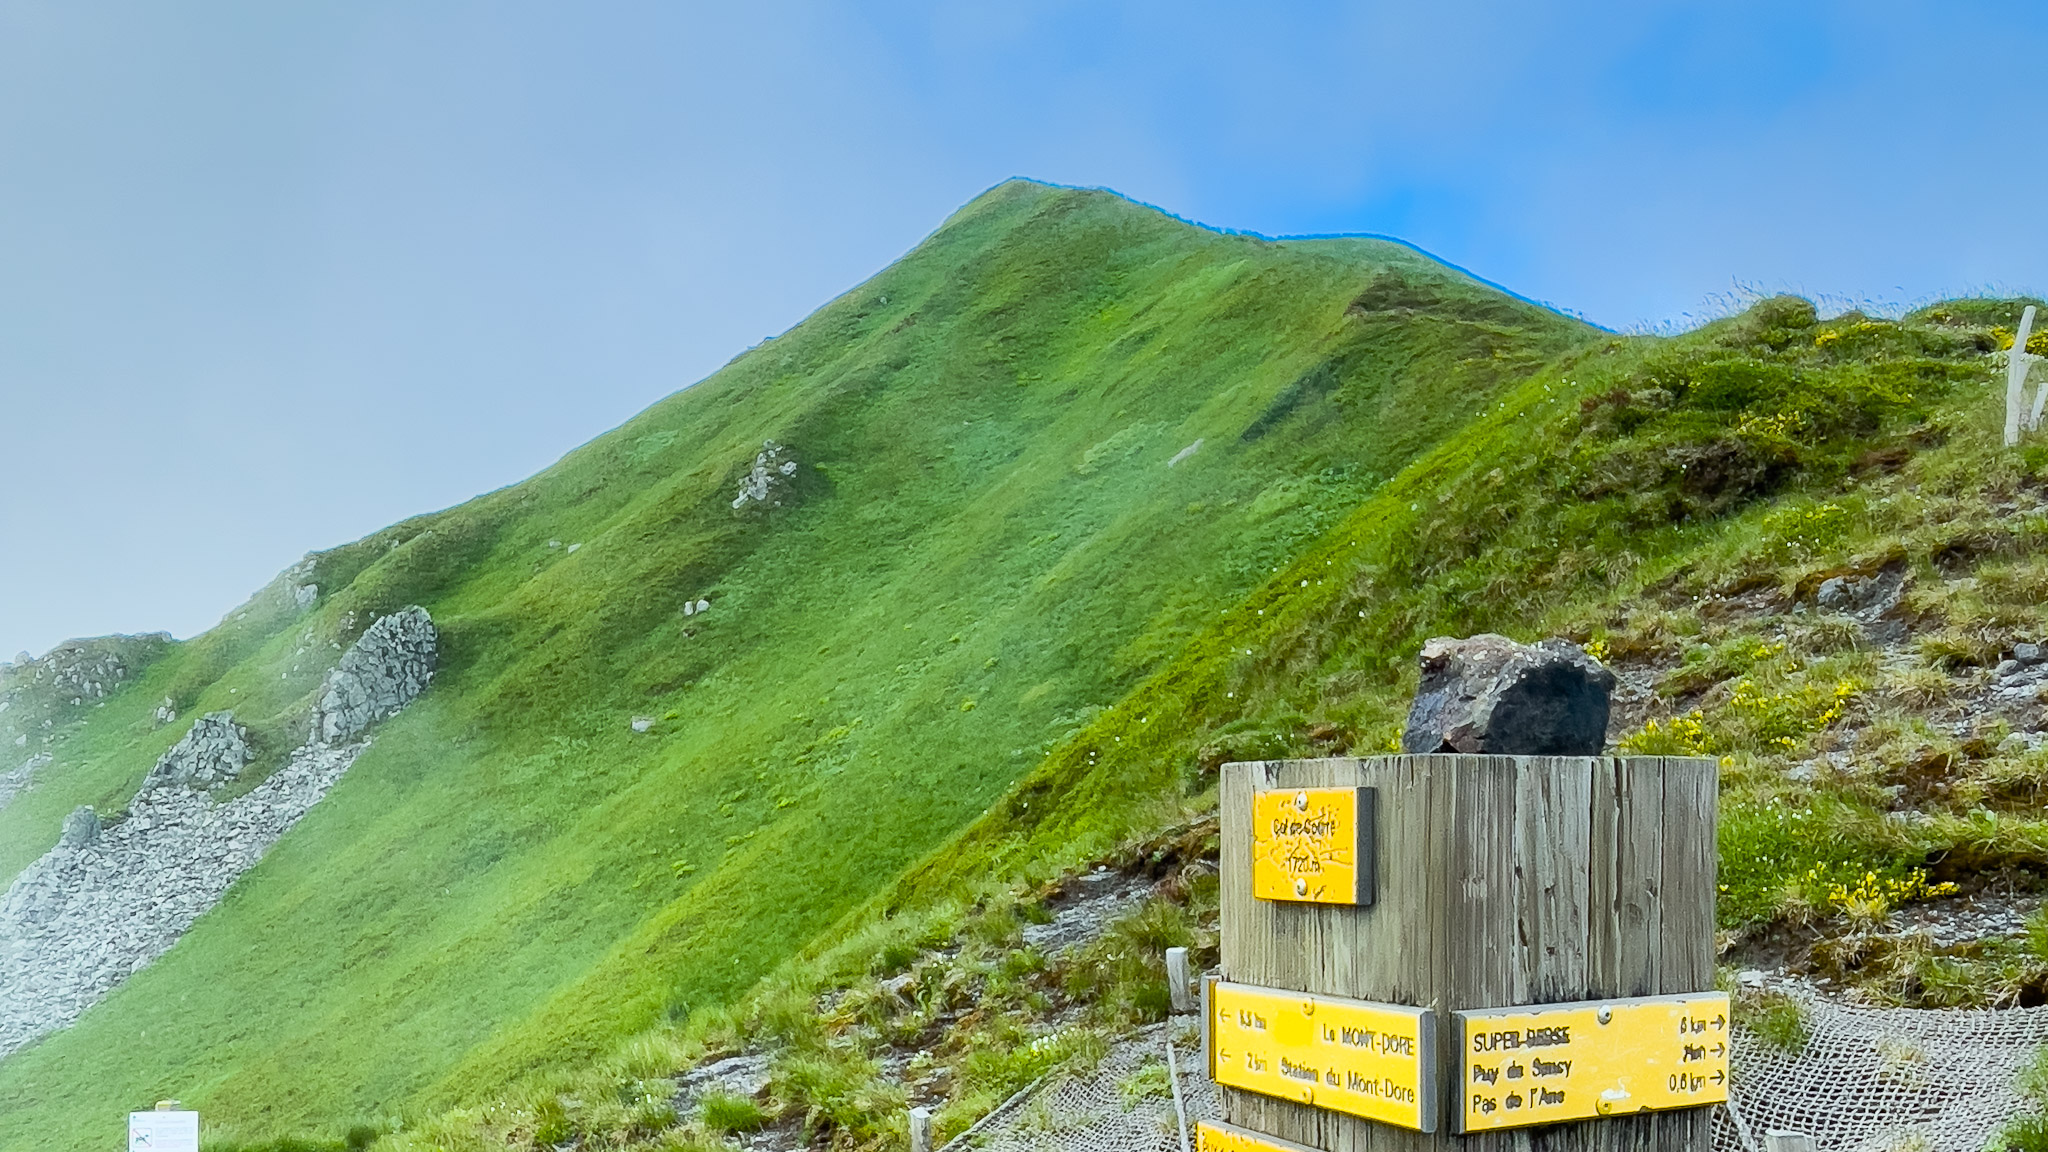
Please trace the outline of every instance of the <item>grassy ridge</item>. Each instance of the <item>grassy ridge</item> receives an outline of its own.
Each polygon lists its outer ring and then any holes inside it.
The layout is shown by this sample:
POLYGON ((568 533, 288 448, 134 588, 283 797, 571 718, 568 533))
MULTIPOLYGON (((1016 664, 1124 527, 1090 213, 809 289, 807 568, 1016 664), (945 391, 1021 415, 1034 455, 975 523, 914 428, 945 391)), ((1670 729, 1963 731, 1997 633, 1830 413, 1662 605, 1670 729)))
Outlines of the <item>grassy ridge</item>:
POLYGON ((2048 626, 2011 564, 2039 566, 2039 524, 2000 516, 2001 501, 2041 483, 2042 452, 2001 453, 1994 437, 2002 410, 1988 357, 2024 302, 1967 301, 1931 308, 1894 324, 1854 314, 1820 323, 1807 302, 1781 298, 1681 338, 1611 338, 1570 353, 1509 391, 1467 428, 1422 456, 1250 595, 1216 617, 1160 672, 1054 754, 986 818, 912 872, 883 907, 926 905, 970 876, 1051 874, 1146 828, 1139 799, 1176 785, 1197 793, 1222 760, 1392 749, 1413 684, 1412 656, 1427 636, 1497 630, 1527 639, 1562 631, 1623 662, 1666 661, 1664 710, 1700 701, 1700 735, 1651 750, 1727 754, 1723 921, 1732 928, 1770 918, 1816 867, 1828 882, 1872 868, 1893 872, 1969 849, 1975 861, 2038 858, 2037 796, 2022 789, 1966 826, 1943 813, 1909 836, 1887 821, 1871 780, 1836 787, 1795 785, 1782 772, 1799 759, 1833 748, 1828 693, 1854 665, 1867 675, 1858 689, 1899 689, 1917 670, 1880 670, 1852 632, 1794 639, 1809 649, 1784 659, 1787 638, 1715 623, 1700 604, 1758 588, 1809 596, 1822 576, 1904 562, 1929 585, 1953 584, 1953 556, 1999 560, 2003 603, 1946 603, 1930 588, 1916 625, 1934 630, 1953 612, 1968 640, 1935 641, 1935 671, 1995 664, 2001 647, 2048 626), (1785 813, 1809 809, 1827 837, 1785 823, 1785 813), (1748 674, 1764 685, 1744 697, 1730 688, 1748 674))
POLYGON ((444 666, 428 696, 391 724, 333 794, 172 953, 67 1032, 0 1064, 0 1148, 91 1147, 116 1136, 120 1110, 173 1094, 244 1132, 281 1131, 485 1093, 511 1076, 601 1053, 627 1034, 743 990, 978 816, 1074 731, 1083 729, 1415 456, 1457 431, 1509 386, 1591 333, 1381 241, 1279 242, 1207 233, 1105 194, 1012 183, 990 191, 902 261, 793 329, 526 482, 313 558, 320 604, 300 617, 259 596, 247 614, 168 654, 118 700, 59 738, 47 797, 0 813, 0 843, 46 846, 70 801, 121 797, 183 726, 151 730, 145 714, 165 694, 186 713, 232 706, 273 759, 297 736, 326 658, 382 612, 420 602, 443 628, 444 666), (756 449, 772 437, 802 461, 783 508, 735 514, 730 500, 756 449))
POLYGON ((1203 841, 1215 765, 1230 758, 1378 751, 1397 735, 1420 640, 1439 633, 1573 634, 1653 694, 1626 747, 1722 759, 1721 918, 1726 937, 1816 926, 1819 964, 1882 1003, 1982 1006, 2048 987, 2048 951, 2035 939, 1939 952, 1864 935, 1893 903, 1927 895, 1929 879, 2038 885, 2048 868, 2048 748, 2032 748, 1980 702, 2001 654, 2048 629, 2048 447, 2001 448, 1998 349, 2023 302, 1969 301, 1930 308, 1894 323, 1853 314, 1821 322, 1806 302, 1781 298, 1679 339, 1596 338, 1532 373, 1199 627, 1171 660, 1058 746, 991 810, 752 991, 740 1008, 658 1025, 583 1068, 476 1094, 476 1104, 407 1125, 385 1148, 533 1150, 570 1136, 617 1148, 718 1147, 708 1119, 667 1112, 667 1077, 708 1053, 763 1049, 777 1062, 769 1107, 839 1150, 900 1149, 906 1093, 940 1105, 941 1132, 954 1133, 1036 1074, 1096 1034, 1048 1011, 1048 985, 1093 998, 1084 1021, 1111 1029, 1164 1012, 1159 948, 1200 943, 1203 871, 1179 872, 1181 909, 1154 903, 1069 967, 1031 984, 1037 956, 1014 931, 1060 876, 1104 860, 1185 863, 1203 841), (1822 579, 1883 573, 1906 580, 1906 595, 1880 628, 1816 603, 1822 579), (1113 978, 1085 970, 1114 959, 1113 978))

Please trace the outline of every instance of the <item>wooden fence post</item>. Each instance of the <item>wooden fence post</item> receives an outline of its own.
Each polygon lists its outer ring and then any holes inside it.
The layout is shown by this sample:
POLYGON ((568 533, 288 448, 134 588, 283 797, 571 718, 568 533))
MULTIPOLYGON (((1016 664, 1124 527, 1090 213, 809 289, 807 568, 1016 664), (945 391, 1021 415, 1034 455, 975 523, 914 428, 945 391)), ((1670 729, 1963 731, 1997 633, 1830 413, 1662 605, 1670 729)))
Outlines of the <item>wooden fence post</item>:
POLYGON ((932 1113, 930 1109, 925 1107, 914 1107, 909 1110, 908 1119, 909 1139, 911 1152, 931 1152, 931 1126, 932 1113))
POLYGON ((1765 1135, 1765 1152, 1814 1152, 1814 1143, 1808 1135, 1794 1131, 1772 1130, 1765 1135))
POLYGON ((1194 1011, 1195 1007, 1189 968, 1188 951, 1185 947, 1171 947, 1165 950, 1165 961, 1171 1009, 1175 1013, 1188 1013, 1194 1011))
MULTIPOLYGON (((1316 1105, 1335 1094, 1314 1067, 1293 1066, 1308 1085, 1295 1098, 1222 1086, 1225 1120, 1249 1133, 1328 1152, 1533 1152, 1706 1152, 1711 1146, 1710 1107, 1642 1112, 1624 1093, 1596 1119, 1484 1132, 1465 1108, 1480 1106, 1470 1081, 1484 1072, 1545 1075, 1522 1050, 1483 1069, 1465 1050, 1458 1012, 1713 991, 1718 773, 1714 760, 1646 757, 1513 757, 1446 754, 1228 764, 1221 783, 1221 979, 1234 985, 1411 1007, 1433 1020, 1437 1066, 1420 1108, 1435 1110, 1416 1131, 1316 1105), (1369 903, 1261 898, 1253 892, 1253 794, 1300 790, 1354 791, 1374 825, 1358 841, 1375 876, 1369 903)), ((1696 1058, 1726 1061, 1725 1007, 1696 1058)), ((1495 1084, 1498 1100, 1512 1087, 1533 1102, 1535 1081, 1495 1084)))

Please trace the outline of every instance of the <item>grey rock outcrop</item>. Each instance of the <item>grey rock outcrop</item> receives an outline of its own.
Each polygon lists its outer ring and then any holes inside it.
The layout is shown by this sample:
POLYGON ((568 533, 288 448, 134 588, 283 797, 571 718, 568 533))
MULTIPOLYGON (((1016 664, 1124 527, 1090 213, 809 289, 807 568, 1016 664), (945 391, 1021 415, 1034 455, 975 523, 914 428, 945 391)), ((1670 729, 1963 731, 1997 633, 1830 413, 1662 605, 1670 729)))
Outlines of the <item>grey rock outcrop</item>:
POLYGON ((375 620, 329 675, 318 698, 311 739, 327 745, 349 740, 373 723, 395 714, 423 691, 431 680, 437 659, 437 634, 427 611, 416 606, 375 620))
POLYGON ((1847 575, 1835 576, 1821 582, 1814 594, 1815 603, 1823 608, 1841 612, 1860 614, 1874 611, 1881 613, 1896 605, 1903 591, 1903 574, 1896 570, 1888 569, 1871 576, 1847 575))
POLYGON ((25 746, 32 736, 46 739, 53 726, 74 719, 82 709, 97 707, 169 649, 171 637, 164 633, 138 635, 120 635, 64 641, 39 658, 22 652, 13 663, 0 663, 0 745, 25 746))
POLYGON ((1553 638, 1525 646, 1493 633, 1464 639, 1432 638, 1421 651, 1422 678, 1401 743, 1406 753, 1449 752, 1506 755, 1597 755, 1602 751, 1616 677, 1571 642, 1553 638))
POLYGON ((799 469, 798 462, 786 447, 768 439, 756 457, 748 474, 742 481, 731 507, 738 512, 750 504, 765 508, 781 506, 786 488, 799 469))
POLYGON ((207 713, 196 721, 184 737, 161 757, 145 780, 144 788, 175 786, 205 790, 236 780, 254 757, 248 741, 246 730, 235 724, 231 711, 207 713))

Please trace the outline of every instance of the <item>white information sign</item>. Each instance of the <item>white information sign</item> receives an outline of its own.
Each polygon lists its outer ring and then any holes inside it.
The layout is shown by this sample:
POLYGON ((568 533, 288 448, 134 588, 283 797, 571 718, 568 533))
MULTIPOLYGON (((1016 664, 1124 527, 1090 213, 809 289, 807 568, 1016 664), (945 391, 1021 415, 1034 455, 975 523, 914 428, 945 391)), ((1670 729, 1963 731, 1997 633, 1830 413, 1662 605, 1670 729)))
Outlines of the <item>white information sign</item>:
POLYGON ((199 1113, 192 1111, 152 1111, 131 1113, 129 1120, 129 1152, 199 1152, 199 1113))

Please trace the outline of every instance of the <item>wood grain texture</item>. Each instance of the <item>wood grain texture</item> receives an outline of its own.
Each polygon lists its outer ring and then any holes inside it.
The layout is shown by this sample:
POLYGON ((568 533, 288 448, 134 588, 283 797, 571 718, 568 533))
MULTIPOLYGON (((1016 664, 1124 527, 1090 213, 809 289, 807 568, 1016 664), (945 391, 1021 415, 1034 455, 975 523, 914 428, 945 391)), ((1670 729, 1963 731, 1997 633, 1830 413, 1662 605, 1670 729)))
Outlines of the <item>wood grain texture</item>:
POLYGON ((1221 776, 1222 977, 1255 985, 1435 1008, 1446 1096, 1438 1133, 1423 1135, 1232 1089, 1222 1089, 1226 1118, 1234 1124, 1327 1152, 1412 1152, 1455 1148, 1472 1152, 1600 1152, 1655 1149, 1703 1152, 1709 1145, 1708 1112, 1697 1110, 1469 1136, 1452 1135, 1450 1109, 1464 1070, 1448 1014, 1462 1009, 1704 990, 1712 988, 1717 772, 1713 761, 1694 759, 1429 755, 1229 764, 1221 776), (1250 794, 1270 788, 1360 787, 1378 788, 1377 903, 1368 908, 1259 901, 1250 894, 1250 794))

